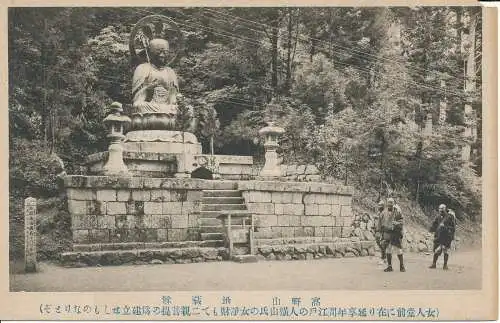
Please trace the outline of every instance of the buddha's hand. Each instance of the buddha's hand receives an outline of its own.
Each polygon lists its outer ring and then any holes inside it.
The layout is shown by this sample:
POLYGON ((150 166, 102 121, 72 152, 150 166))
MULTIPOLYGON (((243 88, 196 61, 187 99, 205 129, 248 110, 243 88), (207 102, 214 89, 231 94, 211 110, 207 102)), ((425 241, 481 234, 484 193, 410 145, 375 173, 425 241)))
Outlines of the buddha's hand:
POLYGON ((146 85, 147 89, 153 89, 157 87, 158 86, 162 85, 161 82, 155 79, 156 80, 154 80, 150 82, 146 85))

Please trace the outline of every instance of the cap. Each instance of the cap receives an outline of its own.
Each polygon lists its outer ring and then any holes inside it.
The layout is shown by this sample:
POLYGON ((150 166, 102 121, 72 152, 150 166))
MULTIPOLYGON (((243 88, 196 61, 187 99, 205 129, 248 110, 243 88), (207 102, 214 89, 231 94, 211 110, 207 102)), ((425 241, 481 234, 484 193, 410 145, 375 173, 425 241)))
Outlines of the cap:
POLYGON ((439 209, 446 209, 446 205, 444 204, 440 204, 439 207, 439 209))
POLYGON ((386 203, 382 200, 378 202, 379 207, 380 206, 384 206, 385 204, 386 203))
POLYGON ((387 203, 391 203, 394 204, 395 202, 394 198, 388 198, 387 201, 387 203))

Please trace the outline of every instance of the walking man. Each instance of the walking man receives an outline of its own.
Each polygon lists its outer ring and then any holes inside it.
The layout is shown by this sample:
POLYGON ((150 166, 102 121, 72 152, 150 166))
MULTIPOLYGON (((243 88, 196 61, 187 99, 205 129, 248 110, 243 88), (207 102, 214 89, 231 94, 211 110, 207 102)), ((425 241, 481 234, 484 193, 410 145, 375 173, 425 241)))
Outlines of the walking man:
POLYGON ((451 210, 447 210, 446 204, 441 204, 438 209, 439 213, 433 222, 430 231, 434 233, 434 237, 433 250, 434 254, 433 258, 433 262, 430 268, 435 269, 437 261, 442 252, 444 254, 444 260, 443 269, 448 271, 449 250, 451 246, 451 242, 454 240, 456 224, 456 218, 454 212, 451 210))
POLYGON ((403 220, 402 213, 398 205, 396 205, 393 198, 389 198, 387 201, 387 209, 382 212, 379 222, 380 226, 386 246, 386 259, 388 265, 384 272, 393 272, 392 263, 392 256, 394 250, 397 253, 400 265, 400 271, 405 272, 406 270, 404 264, 402 245, 403 231, 403 220))
POLYGON ((381 226, 381 219, 383 215, 383 213, 385 209, 385 204, 383 200, 381 200, 378 204, 377 223, 375 235, 376 242, 380 250, 381 255, 381 259, 379 263, 379 265, 384 265, 386 262, 386 250, 387 244, 385 239, 384 238, 381 226))

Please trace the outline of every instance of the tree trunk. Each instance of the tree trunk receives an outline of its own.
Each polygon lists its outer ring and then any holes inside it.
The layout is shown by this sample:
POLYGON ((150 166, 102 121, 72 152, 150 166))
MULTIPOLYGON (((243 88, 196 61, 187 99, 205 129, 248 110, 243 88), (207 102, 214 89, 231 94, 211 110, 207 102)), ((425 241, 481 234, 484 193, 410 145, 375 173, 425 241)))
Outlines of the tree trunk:
POLYGON ((278 88, 278 51, 279 29, 278 12, 276 12, 273 19, 272 24, 271 44, 272 48, 272 53, 271 68, 272 76, 271 85, 275 93, 277 92, 278 88))
POLYGON ((210 154, 213 155, 214 155, 214 137, 212 134, 210 137, 210 154))
POLYGON ((292 61, 291 63, 292 49, 292 39, 291 41, 293 28, 292 22, 293 24, 292 17, 292 9, 288 8, 288 25, 287 46, 287 63, 285 92, 286 94, 290 94, 291 81, 291 69, 292 61))

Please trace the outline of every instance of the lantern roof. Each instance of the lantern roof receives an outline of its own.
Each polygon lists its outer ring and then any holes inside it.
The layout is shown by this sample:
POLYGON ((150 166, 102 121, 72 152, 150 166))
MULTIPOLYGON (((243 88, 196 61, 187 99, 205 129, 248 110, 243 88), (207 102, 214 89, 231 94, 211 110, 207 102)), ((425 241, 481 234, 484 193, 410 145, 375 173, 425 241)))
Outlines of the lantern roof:
POLYGON ((129 117, 125 115, 122 115, 123 111, 122 104, 118 102, 113 102, 110 106, 110 113, 103 121, 106 125, 106 123, 117 122, 126 123, 130 123, 131 121, 129 117))
POLYGON ((285 131, 282 127, 276 126, 274 122, 267 122, 268 126, 265 127, 259 130, 259 135, 276 134, 281 134, 285 132, 285 131))

